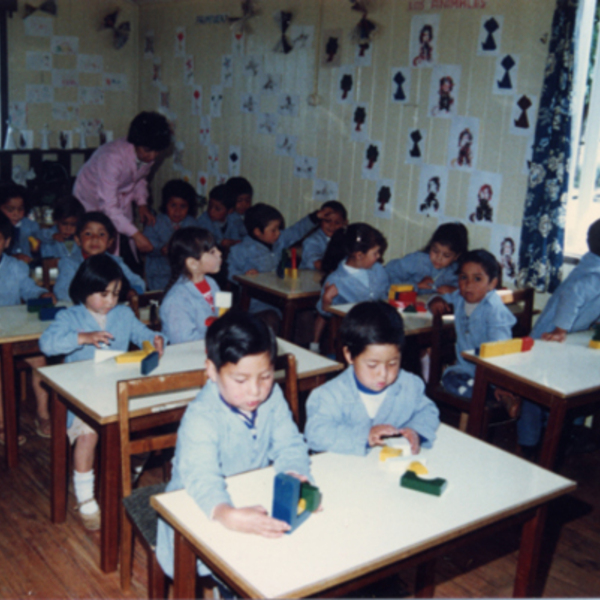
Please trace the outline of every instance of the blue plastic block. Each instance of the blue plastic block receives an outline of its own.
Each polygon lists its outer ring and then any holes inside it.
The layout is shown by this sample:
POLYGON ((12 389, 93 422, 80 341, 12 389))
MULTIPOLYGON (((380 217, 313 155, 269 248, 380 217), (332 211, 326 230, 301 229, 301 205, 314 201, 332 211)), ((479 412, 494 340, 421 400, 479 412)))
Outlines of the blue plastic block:
POLYGON ((56 314, 62 310, 66 310, 66 307, 63 306, 59 307, 49 306, 51 307, 42 307, 39 311, 39 319, 42 321, 46 321, 55 320, 56 314))
POLYGON ((141 375, 147 375, 157 368, 159 364, 159 353, 155 351, 147 355, 141 362, 141 375))
POLYGON ((297 478, 286 474, 280 473, 274 478, 274 489, 272 513, 272 517, 285 522, 291 526, 291 530, 286 533, 291 533, 309 517, 312 511, 316 510, 320 504, 320 493, 316 487, 309 484, 304 484, 297 478), (302 496, 305 500, 307 505, 304 511, 298 514, 298 505, 302 496), (304 494, 302 492, 303 486, 308 486, 304 494), (318 493, 318 501, 315 500, 318 493))
POLYGON ((38 312, 45 307, 53 307, 53 301, 51 297, 45 297, 43 298, 31 299, 27 301, 27 312, 31 313, 38 312))

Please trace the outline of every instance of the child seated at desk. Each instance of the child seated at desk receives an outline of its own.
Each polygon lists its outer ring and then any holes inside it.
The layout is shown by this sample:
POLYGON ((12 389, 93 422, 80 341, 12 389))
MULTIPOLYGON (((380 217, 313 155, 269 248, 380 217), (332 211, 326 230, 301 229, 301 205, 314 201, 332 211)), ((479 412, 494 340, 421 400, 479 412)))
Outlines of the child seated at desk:
POLYGON ((168 244, 174 232, 186 227, 196 226, 197 196, 193 187, 184 180, 173 180, 167 181, 162 190, 162 202, 159 214, 154 225, 145 225, 144 234, 154 247, 153 251, 146 255, 145 266, 146 281, 150 290, 164 290, 171 277, 171 270, 168 255, 168 244))
POLYGON ((227 221, 228 215, 232 213, 234 209, 234 200, 228 193, 225 184, 221 184, 212 188, 209 194, 208 206, 205 212, 197 218, 196 226, 204 229, 210 232, 213 236, 217 244, 224 248, 228 248, 238 242, 226 237, 227 221))
MULTIPOLYGON (((4 213, 0 211, 0 306, 18 305, 22 302, 41 297, 54 297, 51 293, 36 284, 30 276, 28 267, 25 263, 12 256, 7 255, 5 251, 10 245, 14 229, 9 219, 4 213)), ((41 381, 38 374, 34 371, 32 377, 32 384, 36 398, 37 410, 36 431, 41 428, 44 437, 50 437, 50 416, 48 410, 48 395, 46 391, 41 385, 41 381)), ((32 366, 37 367, 44 366, 45 362, 44 357, 31 357, 26 360, 32 366)), ((4 445, 3 411, 0 404, 0 444, 4 445)), ((26 441, 25 436, 19 435, 18 442, 22 446, 26 441)))
POLYGON ((240 241, 249 234, 245 225, 244 217, 247 211, 252 205, 253 193, 253 188, 249 181, 243 177, 232 177, 225 183, 227 193, 234 208, 227 218, 227 224, 225 232, 225 238, 237 241, 240 241))
POLYGON ((179 230, 174 233, 169 244, 169 257, 172 275, 165 291, 165 295, 160 308, 162 330, 173 344, 204 339, 207 329, 219 314, 215 306, 215 295, 220 289, 214 279, 207 275, 218 273, 221 267, 222 255, 212 234, 204 229, 194 227, 179 230))
MULTIPOLYGON (((48 356, 65 355, 66 363, 93 359, 96 347, 127 351, 131 342, 141 347, 144 341, 150 341, 162 356, 165 340, 163 336, 149 329, 138 320, 130 308, 117 303, 123 299, 127 283, 120 267, 112 257, 102 253, 84 260, 76 272, 69 289, 74 306, 57 313, 55 320, 42 335, 39 341, 41 351, 48 356)), ((73 456, 74 472, 74 489, 82 522, 88 530, 97 530, 100 526, 100 510, 94 496, 94 472, 93 467, 98 434, 80 418, 69 412, 67 423, 67 432, 70 442, 75 445, 73 456)))
POLYGON ((78 224, 75 239, 77 248, 70 256, 61 258, 58 267, 58 275, 53 290, 58 300, 69 300, 69 287, 77 270, 86 258, 104 253, 117 263, 123 272, 130 286, 139 294, 145 292, 145 283, 143 279, 131 271, 120 256, 108 254, 115 241, 117 232, 111 220, 101 212, 88 212, 83 215, 78 224))
POLYGON ((339 376, 311 392, 307 404, 307 418, 305 437, 311 450, 363 455, 372 447, 385 445, 385 437, 402 435, 409 441, 413 453, 418 453, 421 445, 429 448, 435 439, 435 433, 439 425, 439 412, 434 403, 425 396, 423 382, 419 377, 400 369, 401 353, 404 337, 404 329, 402 317, 395 308, 384 302, 363 302, 352 308, 343 321, 340 334, 345 359, 351 365, 339 376))
MULTIPOLYGON (((600 319, 600 220, 596 220, 588 229, 587 236, 588 252, 582 257, 578 264, 553 293, 531 331, 531 338, 549 341, 565 342, 567 334, 588 329, 600 319)), ((524 456, 532 456, 540 440, 542 428, 547 410, 538 404, 524 400, 522 407, 521 416, 517 424, 518 442, 524 456)))
POLYGON ((82 204, 73 195, 68 195, 60 198, 56 201, 53 211, 53 220, 55 224, 52 230, 52 238, 47 241, 42 241, 41 248, 41 254, 42 258, 58 258, 69 257, 78 251, 74 238, 79 220, 83 217, 85 210, 82 204))
MULTIPOLYGON (((188 407, 180 424, 171 480, 166 491, 184 488, 208 517, 233 530, 270 537, 279 537, 289 530, 288 524, 270 517, 264 507, 233 507, 224 478, 243 472, 266 467, 272 462, 277 473, 286 472, 306 481, 310 475, 308 449, 292 418, 291 412, 279 386, 274 384, 274 363, 277 352, 277 343, 274 334, 260 319, 245 313, 230 311, 209 326, 206 338, 206 370, 210 380, 188 407)), ((174 567, 173 531, 163 520, 158 521, 157 558, 165 573, 172 578, 174 567)), ((206 575, 209 571, 205 565, 198 563, 199 574, 206 575)))

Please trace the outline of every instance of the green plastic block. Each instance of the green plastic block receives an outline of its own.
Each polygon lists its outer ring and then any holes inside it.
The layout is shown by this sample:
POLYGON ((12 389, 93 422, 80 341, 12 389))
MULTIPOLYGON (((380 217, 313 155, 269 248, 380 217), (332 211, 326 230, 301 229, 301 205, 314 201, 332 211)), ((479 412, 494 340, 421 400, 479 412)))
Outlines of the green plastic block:
POLYGON ((308 483, 302 483, 301 488, 301 493, 300 497, 305 500, 306 504, 306 510, 312 512, 318 509, 321 501, 321 494, 318 488, 308 483))
POLYGON ((412 471, 406 471, 401 477, 400 482, 400 486, 433 495, 440 496, 447 486, 447 480, 441 478, 427 479, 420 477, 412 471))

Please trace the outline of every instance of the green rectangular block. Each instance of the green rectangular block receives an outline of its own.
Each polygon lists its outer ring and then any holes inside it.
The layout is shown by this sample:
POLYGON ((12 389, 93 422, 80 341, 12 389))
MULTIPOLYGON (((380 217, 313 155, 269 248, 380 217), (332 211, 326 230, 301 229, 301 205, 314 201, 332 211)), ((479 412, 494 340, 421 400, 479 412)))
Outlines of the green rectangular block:
POLYGON ((441 478, 427 479, 420 477, 412 471, 406 471, 400 479, 400 486, 433 495, 440 496, 447 486, 447 480, 441 478))

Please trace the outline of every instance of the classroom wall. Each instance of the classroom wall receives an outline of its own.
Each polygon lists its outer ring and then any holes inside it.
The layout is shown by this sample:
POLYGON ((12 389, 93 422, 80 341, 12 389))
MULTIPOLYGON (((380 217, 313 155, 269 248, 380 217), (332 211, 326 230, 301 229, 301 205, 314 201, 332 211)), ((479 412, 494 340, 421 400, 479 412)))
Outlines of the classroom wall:
MULTIPOLYGON (((422 247, 441 220, 460 219, 468 223, 472 247, 489 246, 493 236, 510 230, 513 235, 518 232, 526 189, 525 161, 530 138, 513 133, 515 101, 523 94, 539 98, 547 53, 547 38, 555 5, 554 0, 490 0, 442 1, 377 0, 368 16, 379 27, 372 43, 371 66, 355 66, 356 48, 349 35, 361 16, 341 0, 261 0, 257 5, 261 13, 248 21, 253 31, 244 38, 243 55, 237 55, 229 24, 198 24, 197 15, 242 14, 238 0, 203 0, 168 2, 157 0, 140 5, 140 109, 162 109, 173 118, 181 153, 177 161, 168 158, 154 180, 155 192, 168 178, 186 176, 195 184, 198 176, 209 171, 209 156, 218 151, 219 165, 213 170, 223 178, 229 174, 227 157, 231 148, 241 153, 241 173, 255 185, 255 200, 273 203, 291 223, 319 205, 313 196, 313 181, 294 176, 294 158, 276 154, 276 136, 257 132, 260 115, 241 112, 242 95, 252 93, 259 96, 261 113, 278 113, 278 96, 260 93, 261 76, 253 77, 243 68, 249 57, 255 57, 263 73, 280 78, 280 91, 298 98, 298 116, 278 116, 275 133, 297 136, 296 155, 316 159, 316 177, 335 183, 352 221, 366 221, 379 228, 389 240, 388 259, 422 247), (433 68, 413 68, 410 44, 412 18, 439 14, 438 63, 460 66, 460 87, 456 100, 456 116, 477 117, 479 129, 475 170, 449 169, 445 212, 442 218, 418 214, 420 174, 425 165, 449 166, 449 138, 453 120, 431 116, 430 85, 433 68), (351 67, 355 77, 354 102, 367 103, 367 140, 380 142, 380 177, 393 187, 393 206, 387 219, 377 215, 377 192, 382 182, 363 179, 365 143, 352 140, 354 105, 338 103, 341 68, 351 67), (492 93, 499 57, 476 55, 483 18, 494 15, 502 22, 500 46, 502 54, 511 53, 518 61, 514 90, 510 96, 492 93), (501 193, 494 208, 494 226, 469 223, 467 203, 472 170, 501 175, 501 193), (293 12, 292 26, 307 26, 314 39, 309 47, 283 54, 272 51, 281 34, 273 14, 283 9, 293 12), (223 87, 221 114, 210 119, 210 147, 200 143, 201 115, 209 118, 212 86, 222 84, 222 59, 233 55, 233 87, 223 87), (340 67, 323 67, 315 53, 323 34, 332 29, 342 29, 340 67), (406 164, 408 134, 416 127, 427 133, 422 165, 406 164), (406 103, 393 102, 392 68, 405 67, 410 71, 410 94, 406 103), (193 83, 202 86, 201 114, 192 115, 192 86, 185 84, 184 56, 194 57, 193 83), (147 31, 153 31, 154 56, 142 57, 147 31), (185 49, 175 56, 177 32, 185 35, 185 49), (160 82, 153 81, 154 63, 160 61, 160 82), (316 106, 309 105, 308 96, 317 93, 320 100, 316 106), (455 8, 429 8, 433 5, 455 8)), ((208 175, 208 190, 220 179, 218 175, 208 175)))

